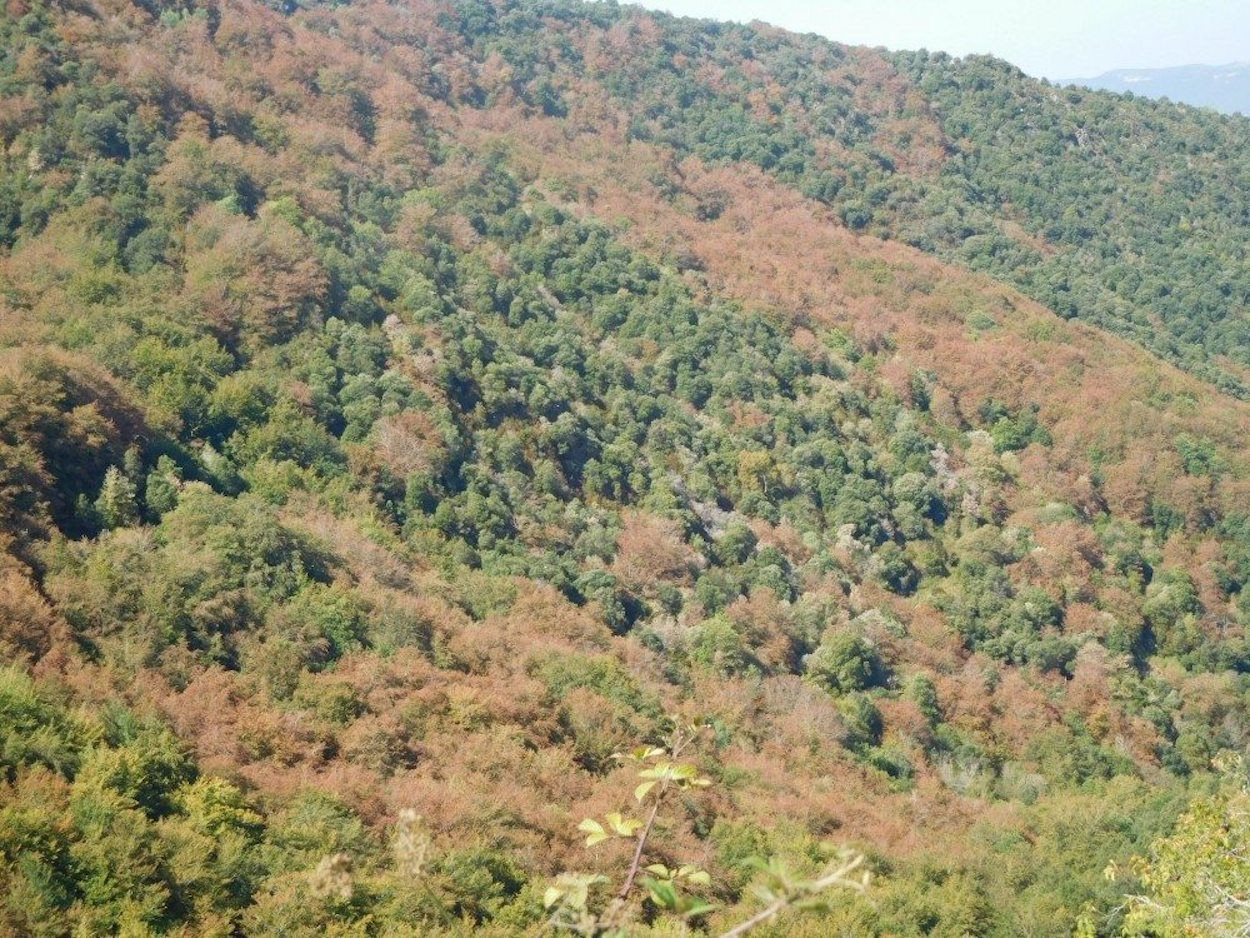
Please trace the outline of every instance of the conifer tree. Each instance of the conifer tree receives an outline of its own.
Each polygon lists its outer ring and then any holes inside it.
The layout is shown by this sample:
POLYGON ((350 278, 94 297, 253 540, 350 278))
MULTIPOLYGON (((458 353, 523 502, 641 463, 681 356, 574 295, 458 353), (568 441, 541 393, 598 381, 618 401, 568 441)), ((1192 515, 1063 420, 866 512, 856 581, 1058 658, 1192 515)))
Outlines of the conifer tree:
POLYGON ((138 520, 138 511, 135 484, 115 466, 111 466, 107 471, 95 507, 101 522, 107 529, 134 525, 138 520))

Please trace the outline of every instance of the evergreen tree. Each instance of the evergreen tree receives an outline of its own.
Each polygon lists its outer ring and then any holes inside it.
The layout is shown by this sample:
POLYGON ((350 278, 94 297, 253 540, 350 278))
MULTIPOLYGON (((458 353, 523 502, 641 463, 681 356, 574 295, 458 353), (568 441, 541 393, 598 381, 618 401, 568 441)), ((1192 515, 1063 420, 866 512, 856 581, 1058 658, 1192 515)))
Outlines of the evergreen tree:
POLYGON ((155 467, 147 476, 144 489, 144 500, 149 511, 155 515, 162 515, 176 506, 181 482, 180 474, 176 465, 168 456, 161 455, 155 467))
POLYGON ((101 522, 106 528, 113 528, 130 526, 138 523, 138 509, 135 484, 115 466, 107 470, 95 507, 101 522))

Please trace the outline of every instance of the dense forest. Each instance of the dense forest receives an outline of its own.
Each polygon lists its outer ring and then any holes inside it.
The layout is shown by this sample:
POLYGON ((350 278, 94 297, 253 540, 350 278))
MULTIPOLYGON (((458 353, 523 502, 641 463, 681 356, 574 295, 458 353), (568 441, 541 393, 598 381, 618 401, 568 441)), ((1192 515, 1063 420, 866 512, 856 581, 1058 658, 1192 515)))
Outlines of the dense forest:
POLYGON ((1222 935, 1250 928, 1250 633, 1250 119, 1037 82, 998 60, 851 48, 762 26, 723 25, 574 0, 366 0, 343 4, 224 0, 5 0, 0 38, 0 934, 37 935, 728 934, 746 922, 772 935, 1222 935))

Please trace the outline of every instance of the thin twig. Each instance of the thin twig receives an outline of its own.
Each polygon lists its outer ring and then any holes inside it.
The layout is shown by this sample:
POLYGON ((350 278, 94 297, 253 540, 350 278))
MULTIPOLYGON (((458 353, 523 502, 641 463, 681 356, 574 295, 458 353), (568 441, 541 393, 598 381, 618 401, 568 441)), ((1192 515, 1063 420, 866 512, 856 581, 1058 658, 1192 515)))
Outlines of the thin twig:
MULTIPOLYGON (((639 873, 646 844, 669 785, 669 779, 664 779, 656 791, 652 807, 646 822, 638 837, 629 871, 616 897, 622 900, 627 898, 633 887, 639 873)), ((688 737, 676 728, 669 742, 669 757, 675 762, 686 746, 694 739, 697 734, 692 734, 688 737)))
POLYGON ((789 898, 783 898, 776 901, 755 915, 722 934, 719 938, 736 938, 743 935, 776 916, 790 902, 789 898))
POLYGON ((631 891, 640 869, 644 848, 656 818, 663 793, 662 788, 656 798, 646 822, 639 836, 627 876, 618 894, 618 898, 625 899, 631 891))
POLYGON ((804 895, 813 895, 837 885, 861 890, 865 887, 863 882, 847 879, 848 875, 865 862, 863 855, 858 855, 845 862, 841 867, 806 885, 791 891, 786 895, 779 898, 755 915, 720 935, 719 938, 738 938, 759 926, 769 921, 804 895))

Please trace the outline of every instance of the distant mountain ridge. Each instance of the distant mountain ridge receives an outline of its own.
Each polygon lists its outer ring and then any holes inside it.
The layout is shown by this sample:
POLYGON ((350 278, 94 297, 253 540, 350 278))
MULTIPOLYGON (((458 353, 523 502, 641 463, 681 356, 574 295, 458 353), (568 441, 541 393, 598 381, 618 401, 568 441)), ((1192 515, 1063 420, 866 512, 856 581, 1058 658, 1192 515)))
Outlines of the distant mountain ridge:
POLYGON ((1173 100, 1198 106, 1211 107, 1228 113, 1235 112, 1250 114, 1250 62, 1238 62, 1220 66, 1196 65, 1162 68, 1116 69, 1093 78, 1068 79, 1064 83, 1123 93, 1128 92, 1153 98, 1167 97, 1173 100))

